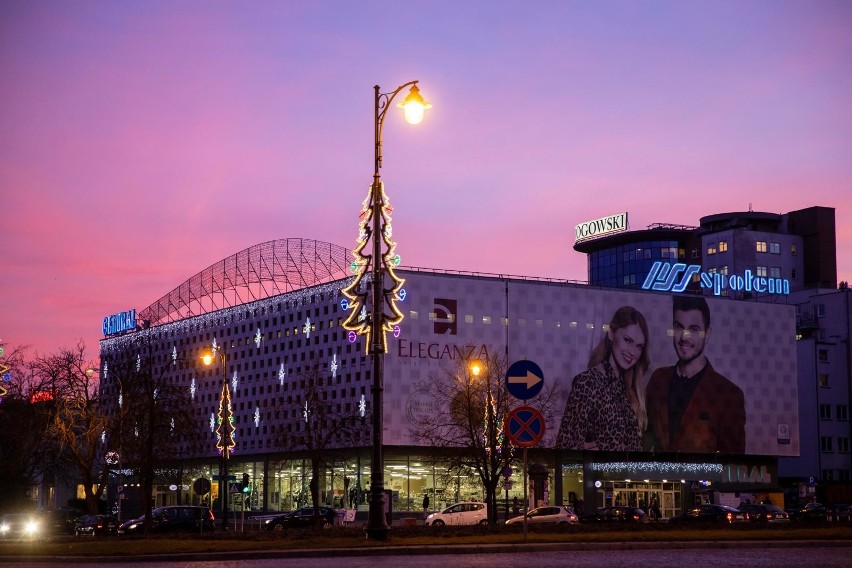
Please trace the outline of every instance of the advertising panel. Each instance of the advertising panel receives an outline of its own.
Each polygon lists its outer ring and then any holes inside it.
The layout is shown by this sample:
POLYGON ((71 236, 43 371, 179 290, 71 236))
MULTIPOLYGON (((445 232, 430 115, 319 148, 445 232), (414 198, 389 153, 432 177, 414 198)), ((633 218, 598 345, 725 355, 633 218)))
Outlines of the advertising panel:
POLYGON ((475 277, 406 273, 405 319, 398 337, 390 342, 386 366, 385 444, 412 445, 417 415, 434 410, 433 378, 458 364, 458 360, 508 352, 509 362, 527 358, 541 366, 548 383, 558 386, 557 411, 540 446, 572 449, 798 456, 799 440, 794 306, 738 301, 726 298, 608 289, 535 281, 510 281, 475 277))

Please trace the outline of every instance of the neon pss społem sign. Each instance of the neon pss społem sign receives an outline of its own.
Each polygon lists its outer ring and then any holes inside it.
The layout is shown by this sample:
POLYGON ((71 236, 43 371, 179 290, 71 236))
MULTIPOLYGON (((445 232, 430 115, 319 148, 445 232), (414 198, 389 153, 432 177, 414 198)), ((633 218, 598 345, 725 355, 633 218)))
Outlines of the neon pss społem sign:
POLYGON ((650 270, 641 288, 647 290, 679 292, 684 292, 694 275, 698 275, 701 288, 712 290, 714 295, 721 295, 723 291, 728 290, 783 295, 787 295, 791 292, 789 279, 760 276, 755 275, 751 270, 745 270, 743 275, 728 275, 715 272, 701 272, 701 265, 687 265, 683 263, 672 263, 655 261, 650 270))

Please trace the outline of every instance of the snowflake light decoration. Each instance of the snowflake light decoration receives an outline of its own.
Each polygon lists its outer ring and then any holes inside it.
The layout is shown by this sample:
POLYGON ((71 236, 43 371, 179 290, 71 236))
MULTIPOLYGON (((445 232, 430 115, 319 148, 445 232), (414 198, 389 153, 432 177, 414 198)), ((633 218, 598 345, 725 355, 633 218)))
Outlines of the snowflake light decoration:
POLYGON ((190 388, 191 399, 194 400, 197 388, 195 378, 193 377, 191 381, 190 388))
POLYGON ((235 394, 236 392, 238 387, 239 381, 238 374, 236 370, 235 369, 231 382, 232 388, 234 392, 235 394))
POLYGON ((176 346, 173 346, 172 355, 172 364, 175 365, 176 365, 178 357, 176 346))
POLYGON ((285 370, 284 365, 285 364, 281 363, 278 373, 278 378, 280 386, 283 386, 286 374, 285 370))
POLYGON ((311 326, 310 318, 308 317, 305 324, 303 326, 303 331, 306 335, 307 338, 310 338, 311 326))
POLYGON ((332 373, 332 378, 336 378, 336 373, 338 368, 337 355, 336 353, 335 353, 330 363, 330 369, 332 373))
POLYGON ((308 403, 306 400, 304 404, 303 414, 305 422, 307 423, 308 421, 309 414, 308 403))
POLYGON ((260 417, 260 412, 259 407, 256 406, 256 408, 254 414, 254 422, 257 429, 259 427, 260 417))
POLYGON ((255 342, 257 348, 259 349, 261 344, 262 338, 261 330, 258 328, 254 338, 254 342, 255 342))
POLYGON ((358 406, 360 415, 362 418, 365 416, 366 410, 366 402, 365 397, 362 393, 358 406))

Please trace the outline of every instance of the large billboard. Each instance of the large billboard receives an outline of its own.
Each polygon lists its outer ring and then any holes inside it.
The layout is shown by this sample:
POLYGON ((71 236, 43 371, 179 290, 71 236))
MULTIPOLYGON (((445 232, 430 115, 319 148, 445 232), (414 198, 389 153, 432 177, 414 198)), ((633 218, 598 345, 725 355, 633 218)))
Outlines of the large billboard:
POLYGON ((721 298, 595 288, 537 281, 515 281, 424 273, 405 273, 406 299, 402 307, 406 315, 397 338, 390 340, 386 363, 385 444, 412 445, 417 413, 429 412, 434 403, 433 378, 463 357, 479 357, 485 352, 508 353, 510 362, 527 358, 542 367, 546 383, 558 385, 557 411, 540 446, 570 449, 798 456, 799 439, 794 307, 721 298), (692 303, 681 304, 682 298, 693 298, 692 303), (632 389, 624 377, 632 377, 632 389))

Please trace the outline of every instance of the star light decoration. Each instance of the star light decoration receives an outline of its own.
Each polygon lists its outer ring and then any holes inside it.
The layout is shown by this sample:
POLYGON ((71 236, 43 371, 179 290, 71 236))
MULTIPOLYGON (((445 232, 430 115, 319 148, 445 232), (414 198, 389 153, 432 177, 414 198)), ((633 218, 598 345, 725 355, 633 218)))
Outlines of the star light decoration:
POLYGON ((380 238, 372 233, 373 189, 371 185, 359 215, 359 230, 356 246, 353 251, 354 259, 351 266, 356 275, 353 281, 340 292, 349 300, 347 307, 351 311, 343 324, 344 328, 366 336, 366 350, 369 355, 371 350, 372 314, 367 308, 369 301, 371 286, 365 286, 367 277, 371 277, 375 269, 374 262, 381 262, 390 281, 391 287, 385 288, 382 281, 383 304, 389 311, 378 315, 381 319, 377 328, 382 336, 382 353, 387 352, 387 332, 393 331, 394 327, 401 323, 404 316, 397 305, 404 280, 396 276, 394 269, 399 265, 400 259, 395 251, 396 243, 391 239, 392 235, 391 215, 393 211, 384 189, 384 184, 380 182, 378 207, 380 211, 381 237, 386 247, 381 259, 375 259, 364 251, 371 239, 380 238))

